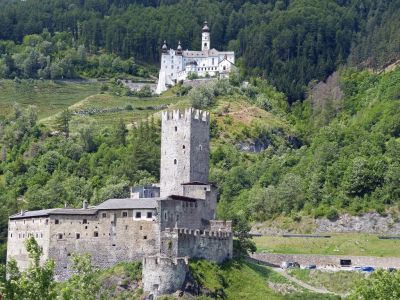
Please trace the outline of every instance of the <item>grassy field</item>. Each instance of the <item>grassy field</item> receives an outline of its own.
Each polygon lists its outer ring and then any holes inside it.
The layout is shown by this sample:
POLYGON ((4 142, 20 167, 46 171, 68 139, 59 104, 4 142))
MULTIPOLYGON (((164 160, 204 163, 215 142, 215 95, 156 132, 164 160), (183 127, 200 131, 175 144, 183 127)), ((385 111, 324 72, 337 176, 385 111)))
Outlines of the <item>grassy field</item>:
POLYGON ((256 237, 255 240, 259 252, 265 251, 271 253, 298 254, 311 254, 334 255, 356 255, 367 256, 390 257, 400 257, 400 240, 379 240, 377 235, 365 234, 358 234, 332 234, 332 238, 286 238, 278 236, 272 236, 256 237))
POLYGON ((324 288, 332 292, 340 294, 347 294, 351 292, 354 286, 359 280, 364 279, 366 275, 362 273, 356 272, 343 271, 335 272, 329 272, 317 270, 311 270, 293 269, 289 271, 290 275, 295 277, 300 280, 318 288, 324 288))
POLYGON ((211 291, 214 295, 224 299, 235 300, 240 300, 245 299, 249 300, 270 299, 339 299, 338 297, 332 296, 308 293, 301 288, 295 285, 276 272, 269 268, 248 262, 238 261, 231 261, 225 264, 220 267, 209 262, 202 260, 189 263, 195 278, 201 283, 201 285, 211 291))

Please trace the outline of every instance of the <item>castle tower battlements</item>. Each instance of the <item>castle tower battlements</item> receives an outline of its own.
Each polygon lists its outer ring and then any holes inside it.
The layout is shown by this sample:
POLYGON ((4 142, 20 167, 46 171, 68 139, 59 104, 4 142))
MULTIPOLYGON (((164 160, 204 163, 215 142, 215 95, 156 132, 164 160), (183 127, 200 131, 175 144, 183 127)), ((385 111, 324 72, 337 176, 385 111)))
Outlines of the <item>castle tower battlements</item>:
POLYGON ((182 184, 194 182, 199 183, 208 183, 209 163, 209 137, 210 115, 208 112, 190 108, 183 111, 177 110, 162 113, 161 153, 160 186, 160 193, 161 197, 166 197, 172 195, 184 195, 182 184))
POLYGON ((201 121, 208 123, 209 123, 210 119, 210 114, 208 111, 204 111, 197 109, 192 108, 188 108, 183 111, 179 110, 166 111, 162 112, 162 119, 163 121, 174 120, 178 121, 179 120, 183 120, 190 121, 194 120, 201 121))

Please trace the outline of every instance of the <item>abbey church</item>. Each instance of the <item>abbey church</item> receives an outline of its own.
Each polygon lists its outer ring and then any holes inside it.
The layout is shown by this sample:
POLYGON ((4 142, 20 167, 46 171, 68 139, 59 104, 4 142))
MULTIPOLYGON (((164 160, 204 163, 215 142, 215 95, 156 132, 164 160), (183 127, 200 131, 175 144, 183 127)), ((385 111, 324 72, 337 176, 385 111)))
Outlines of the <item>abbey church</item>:
POLYGON ((204 25, 202 29, 202 47, 201 51, 183 50, 181 43, 179 41, 176 50, 172 49, 169 49, 165 41, 162 47, 161 64, 157 88, 156 93, 160 94, 178 82, 187 80, 191 74, 197 77, 212 77, 217 76, 221 78, 225 78, 228 77, 231 70, 235 68, 235 56, 234 52, 228 51, 227 52, 221 51, 211 48, 210 29, 207 22, 204 22, 204 25))

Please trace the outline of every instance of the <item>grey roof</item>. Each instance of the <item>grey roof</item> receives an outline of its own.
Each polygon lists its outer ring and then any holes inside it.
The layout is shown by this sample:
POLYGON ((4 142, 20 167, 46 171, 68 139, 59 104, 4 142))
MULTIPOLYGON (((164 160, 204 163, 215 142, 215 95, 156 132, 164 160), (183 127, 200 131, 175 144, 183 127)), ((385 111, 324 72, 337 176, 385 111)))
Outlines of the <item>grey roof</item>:
POLYGON ((166 200, 170 199, 174 200, 189 201, 204 200, 188 197, 176 195, 172 195, 165 198, 145 198, 133 199, 129 198, 119 199, 110 199, 98 205, 91 208, 86 209, 80 208, 81 209, 67 208, 57 208, 41 210, 31 211, 26 211, 22 213, 18 213, 11 216, 10 215, 10 219, 19 219, 37 217, 46 217, 50 215, 95 215, 100 210, 125 209, 156 209, 158 205, 156 204, 160 200, 166 200))
POLYGON ((101 210, 106 209, 104 210, 111 209, 138 209, 142 208, 147 209, 153 209, 157 207, 157 202, 158 200, 162 200, 162 198, 142 198, 136 199, 127 198, 123 199, 110 199, 102 203, 95 207, 97 209, 101 210))
POLYGON ((55 209, 50 209, 31 211, 26 211, 22 213, 21 212, 10 216, 10 219, 18 219, 36 217, 45 217, 51 215, 93 215, 97 213, 97 209, 84 209, 62 208, 53 208, 55 209))

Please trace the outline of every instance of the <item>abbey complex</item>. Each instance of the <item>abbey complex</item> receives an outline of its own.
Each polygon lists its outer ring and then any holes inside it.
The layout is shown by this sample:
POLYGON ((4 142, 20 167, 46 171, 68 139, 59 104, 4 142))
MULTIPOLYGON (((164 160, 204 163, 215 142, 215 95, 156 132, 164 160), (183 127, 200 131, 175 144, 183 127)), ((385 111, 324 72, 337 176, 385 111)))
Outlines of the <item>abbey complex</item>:
POLYGON ((156 93, 159 94, 167 90, 168 87, 174 85, 178 82, 187 80, 191 75, 197 77, 214 77, 218 76, 224 78, 228 77, 230 72, 235 68, 235 57, 234 52, 224 52, 211 48, 210 34, 210 30, 206 21, 204 24, 202 31, 201 51, 183 50, 181 43, 179 42, 176 50, 172 49, 168 49, 166 41, 162 47, 161 65, 156 93))
POLYGON ((89 206, 86 202, 81 209, 58 208, 35 211, 23 211, 9 217, 8 260, 15 259, 21 269, 27 269, 29 260, 24 241, 32 235, 43 249, 43 259, 53 259, 56 263, 56 279, 65 281, 71 274, 71 264, 70 257, 72 253, 91 253, 93 264, 99 268, 112 266, 121 261, 143 260, 143 278, 144 290, 154 295, 173 292, 180 288, 184 282, 187 270, 187 259, 196 257, 221 262, 232 257, 232 233, 230 221, 219 221, 214 218, 217 198, 217 188, 208 182, 209 164, 209 132, 210 120, 209 113, 190 108, 184 111, 162 112, 162 121, 160 184, 133 188, 129 199, 110 199, 96 206, 89 206))

